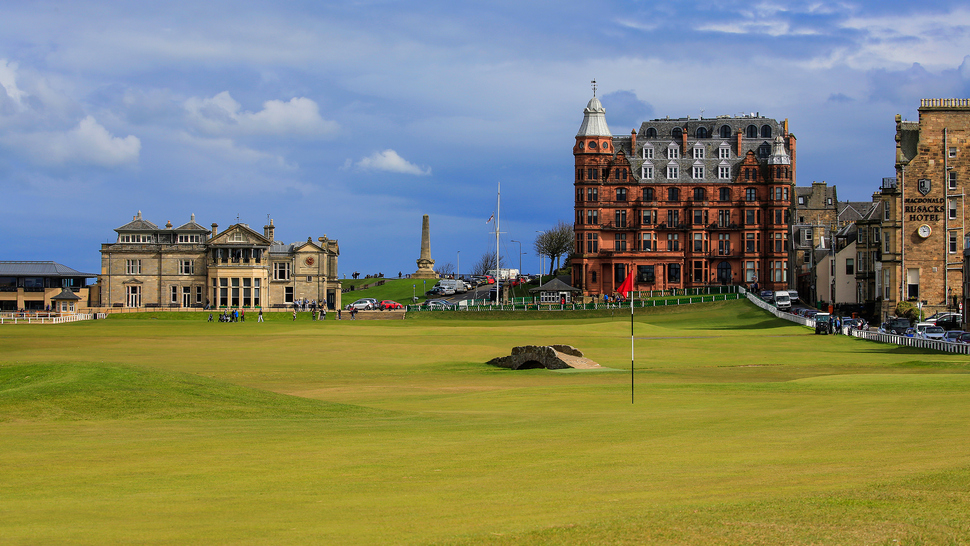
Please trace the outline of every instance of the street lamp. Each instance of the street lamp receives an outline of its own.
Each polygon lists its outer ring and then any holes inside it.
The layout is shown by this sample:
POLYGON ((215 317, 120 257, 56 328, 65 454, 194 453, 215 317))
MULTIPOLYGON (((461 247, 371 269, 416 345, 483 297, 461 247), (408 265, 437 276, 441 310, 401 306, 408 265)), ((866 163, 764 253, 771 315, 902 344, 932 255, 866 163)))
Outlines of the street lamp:
POLYGON ((521 259, 522 253, 523 255, 521 248, 521 241, 512 240, 509 242, 517 243, 519 246, 519 273, 521 276, 522 270, 521 259))
POLYGON ((416 296, 416 285, 414 284, 412 284, 412 304, 414 301, 415 303, 417 299, 416 296))
MULTIPOLYGON (((538 247, 536 247, 539 260, 539 286, 542 286, 543 262, 543 254, 540 252, 538 252, 538 247)), ((541 232, 537 230, 535 232, 538 234, 541 232)), ((538 240, 538 235, 537 237, 538 240)))
POLYGON ((461 278, 460 273, 460 251, 461 250, 457 251, 457 258, 456 275, 456 279, 460 279, 461 278))

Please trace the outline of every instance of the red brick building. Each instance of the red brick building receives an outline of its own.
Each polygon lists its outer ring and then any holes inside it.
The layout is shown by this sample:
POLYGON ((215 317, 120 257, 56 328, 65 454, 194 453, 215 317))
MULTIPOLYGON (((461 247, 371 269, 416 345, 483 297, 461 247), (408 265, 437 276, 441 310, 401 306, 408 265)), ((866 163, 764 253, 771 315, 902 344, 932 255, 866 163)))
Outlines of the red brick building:
POLYGON ((588 295, 612 294, 633 267, 636 290, 707 287, 712 285, 756 283, 765 289, 786 289, 789 285, 790 230, 795 178, 795 137, 788 132, 787 124, 755 114, 735 117, 660 119, 645 122, 628 136, 613 136, 607 126, 604 108, 595 96, 588 102, 573 150, 575 161, 575 216, 576 251, 571 262, 573 285, 588 295))

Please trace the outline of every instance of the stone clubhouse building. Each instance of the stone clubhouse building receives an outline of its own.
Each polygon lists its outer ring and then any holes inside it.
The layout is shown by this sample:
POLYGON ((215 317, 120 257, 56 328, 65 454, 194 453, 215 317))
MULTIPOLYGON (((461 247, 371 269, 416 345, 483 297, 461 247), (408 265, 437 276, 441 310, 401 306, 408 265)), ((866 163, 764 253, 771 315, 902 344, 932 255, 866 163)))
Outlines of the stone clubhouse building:
POLYGON ((288 308, 298 301, 326 302, 329 309, 340 308, 341 288, 337 272, 339 249, 338 242, 325 236, 291 244, 275 240, 275 227, 271 219, 260 234, 244 223, 235 223, 219 233, 216 222, 208 230, 196 222, 194 213, 189 221, 175 228, 170 221, 162 228, 143 218, 140 211, 129 223, 115 229, 118 240, 101 246, 102 266, 98 281, 100 307, 147 308, 288 308))

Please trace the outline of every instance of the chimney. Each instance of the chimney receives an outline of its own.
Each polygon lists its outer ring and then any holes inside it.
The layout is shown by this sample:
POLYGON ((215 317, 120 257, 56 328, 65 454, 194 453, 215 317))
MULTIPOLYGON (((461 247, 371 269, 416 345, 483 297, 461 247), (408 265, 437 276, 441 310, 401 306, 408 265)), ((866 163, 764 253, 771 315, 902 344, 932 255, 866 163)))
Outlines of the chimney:
POLYGON ((681 146, 682 154, 686 157, 687 151, 688 132, 688 128, 685 124, 682 131, 681 138, 682 141, 681 146))
POLYGON ((213 238, 215 237, 218 231, 218 224, 216 223, 212 223, 211 226, 211 233, 210 237, 213 238))
POLYGON ((738 157, 743 157, 742 152, 743 150, 742 145, 742 141, 743 129, 739 128, 736 136, 737 144, 737 153, 738 157))
POLYGON ((275 228, 273 219, 270 219, 269 224, 264 226, 264 237, 268 239, 271 243, 274 241, 275 232, 275 228))
POLYGON ((635 128, 634 130, 631 130, 631 153, 635 155, 636 153, 636 144, 637 136, 635 128))

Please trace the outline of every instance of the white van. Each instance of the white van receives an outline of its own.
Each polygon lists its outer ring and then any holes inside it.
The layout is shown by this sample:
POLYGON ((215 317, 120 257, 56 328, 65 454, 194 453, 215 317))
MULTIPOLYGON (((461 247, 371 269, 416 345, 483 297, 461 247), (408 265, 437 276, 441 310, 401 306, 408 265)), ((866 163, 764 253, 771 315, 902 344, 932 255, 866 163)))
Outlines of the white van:
POLYGON ((776 291, 774 295, 774 304, 777 309, 784 310, 789 310, 791 307, 791 300, 788 291, 776 291))
POLYGON ((467 290, 465 283, 463 281, 454 279, 440 279, 435 286, 440 286, 451 290, 455 293, 465 293, 467 290))

